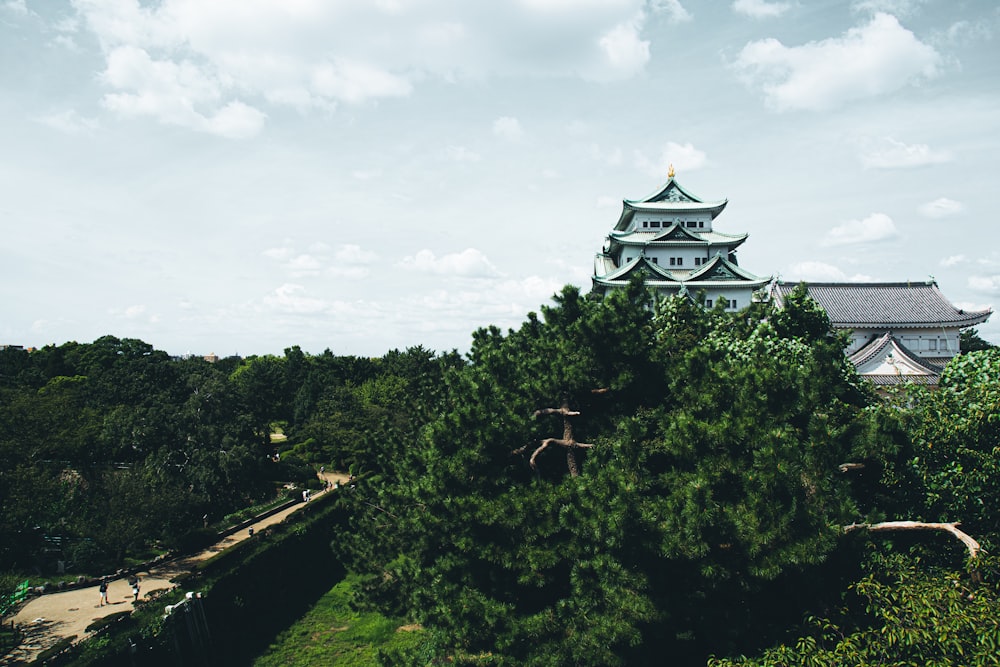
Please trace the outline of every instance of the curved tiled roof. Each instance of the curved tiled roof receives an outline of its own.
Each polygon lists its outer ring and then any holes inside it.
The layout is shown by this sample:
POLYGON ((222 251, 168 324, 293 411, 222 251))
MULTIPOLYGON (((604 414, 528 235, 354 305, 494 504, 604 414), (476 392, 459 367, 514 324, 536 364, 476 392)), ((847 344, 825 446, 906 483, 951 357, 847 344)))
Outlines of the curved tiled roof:
POLYGON ((720 214, 727 204, 729 200, 706 201, 694 195, 682 187, 671 175, 664 185, 652 194, 641 199, 635 200, 623 199, 623 210, 615 228, 621 230, 626 229, 635 212, 640 211, 691 213, 701 211, 710 213, 713 219, 720 214))
POLYGON ((758 289, 768 284, 772 278, 761 278, 746 271, 719 255, 715 256, 710 262, 694 271, 688 269, 672 271, 652 262, 644 255, 631 262, 606 273, 597 273, 609 268, 611 264, 606 255, 598 255, 595 259, 595 275, 591 278, 595 284, 606 286, 621 286, 626 284, 635 271, 643 272, 645 284, 652 287, 670 287, 685 286, 690 290, 705 288, 717 289, 725 286, 758 289))
MULTIPOLYGON (((809 295, 824 308, 834 326, 844 328, 873 328, 891 329, 933 326, 966 327, 983 322, 993 313, 989 309, 982 311, 967 311, 957 308, 946 299, 934 281, 927 282, 833 283, 806 282, 809 295)), ((799 283, 780 281, 775 286, 775 295, 780 305, 799 283)))
POLYGON ((904 375, 872 374, 862 376, 877 386, 903 385, 907 384, 926 385, 936 385, 938 382, 938 376, 920 375, 904 375))
MULTIPOLYGON (((749 234, 727 234, 715 231, 707 232, 696 232, 689 230, 683 230, 687 235, 694 237, 689 240, 667 239, 659 239, 658 237, 664 236, 664 230, 643 230, 628 232, 612 231, 610 237, 611 241, 625 245, 720 245, 728 245, 733 244, 734 248, 745 242, 749 234)), ((666 233, 674 228, 667 228, 666 233)))
POLYGON ((632 261, 616 268, 606 275, 594 275, 593 280, 601 284, 626 284, 635 272, 643 273, 644 282, 651 283, 657 281, 662 281, 666 283, 674 283, 678 281, 670 271, 652 262, 646 256, 641 256, 632 261))
POLYGON ((850 355, 849 360, 857 367, 874 360, 879 356, 886 355, 897 356, 904 359, 917 370, 929 375, 937 375, 940 369, 930 364, 925 360, 912 352, 901 342, 890 333, 886 333, 850 355))

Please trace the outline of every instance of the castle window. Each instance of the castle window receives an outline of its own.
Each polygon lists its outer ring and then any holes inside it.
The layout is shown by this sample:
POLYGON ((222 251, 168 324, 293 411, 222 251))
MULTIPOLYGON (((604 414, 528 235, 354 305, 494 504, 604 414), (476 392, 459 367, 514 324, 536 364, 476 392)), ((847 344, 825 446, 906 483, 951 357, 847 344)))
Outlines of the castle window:
POLYGON ((685 224, 688 228, 692 228, 696 227, 696 222, 694 221, 689 221, 685 224))
POLYGON ((644 220, 643 219, 642 224, 643 228, 647 228, 648 226, 648 221, 644 220))
POLYGON ((677 266, 682 266, 683 264, 683 257, 678 257, 677 260, 677 266))
POLYGON ((656 257, 650 257, 651 261, 655 264, 658 264, 658 258, 656 257))
POLYGON ((704 226, 704 221, 698 221, 698 226, 699 228, 703 228, 704 226))
POLYGON ((705 307, 708 308, 712 308, 713 304, 713 300, 711 299, 706 299, 705 302, 705 307))
POLYGON ((677 258, 671 257, 669 262, 671 266, 675 266, 677 262, 676 261, 677 258))
POLYGON ((650 223, 650 227, 657 228, 661 227, 660 226, 660 221, 651 221, 650 223))

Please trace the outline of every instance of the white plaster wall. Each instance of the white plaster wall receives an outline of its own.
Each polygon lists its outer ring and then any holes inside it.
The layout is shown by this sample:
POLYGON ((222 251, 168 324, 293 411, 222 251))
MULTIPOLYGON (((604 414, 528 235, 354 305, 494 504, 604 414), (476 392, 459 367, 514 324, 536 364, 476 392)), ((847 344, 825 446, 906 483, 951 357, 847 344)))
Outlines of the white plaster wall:
MULTIPOLYGON (((893 332, 898 339, 912 352, 917 355, 930 358, 951 358, 959 353, 959 329, 938 328, 921 329, 901 329, 893 332), (930 350, 928 344, 931 340, 935 342, 936 350, 930 350)), ((886 329, 857 329, 852 332, 851 340, 846 352, 849 355, 885 333, 886 329)))

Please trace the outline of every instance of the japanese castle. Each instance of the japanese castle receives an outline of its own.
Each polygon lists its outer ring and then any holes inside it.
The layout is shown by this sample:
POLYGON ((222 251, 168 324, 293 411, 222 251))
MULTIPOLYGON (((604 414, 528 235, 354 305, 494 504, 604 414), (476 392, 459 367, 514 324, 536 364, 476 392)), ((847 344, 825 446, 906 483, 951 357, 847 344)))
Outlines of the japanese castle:
POLYGON ((682 294, 694 299, 701 294, 708 309, 721 302, 726 309, 737 310, 749 305, 753 293, 766 287, 771 281, 771 277, 759 277, 737 266, 736 250, 747 238, 747 234, 728 234, 713 230, 713 223, 727 205, 728 200, 706 201, 685 190, 676 180, 671 166, 666 184, 653 194, 640 200, 624 200, 619 220, 607 238, 602 252, 596 255, 593 279, 593 292, 603 295, 614 289, 624 287, 637 275, 661 297, 682 294))
MULTIPOLYGON (((637 276, 660 296, 684 295, 692 299, 702 299, 705 308, 721 305, 729 311, 747 307, 753 299, 773 299, 779 308, 798 283, 757 276, 737 266, 736 251, 749 235, 723 233, 712 228, 729 200, 705 201, 678 184, 671 165, 666 183, 651 195, 639 200, 624 200, 621 215, 595 259, 592 290, 599 295, 624 287, 637 276)), ((833 328, 850 331, 850 341, 845 351, 860 373, 878 386, 907 382, 935 385, 946 363, 959 353, 959 331, 986 321, 992 310, 967 312, 954 306, 945 298, 934 281, 870 283, 805 283, 811 297, 826 310, 833 328)))

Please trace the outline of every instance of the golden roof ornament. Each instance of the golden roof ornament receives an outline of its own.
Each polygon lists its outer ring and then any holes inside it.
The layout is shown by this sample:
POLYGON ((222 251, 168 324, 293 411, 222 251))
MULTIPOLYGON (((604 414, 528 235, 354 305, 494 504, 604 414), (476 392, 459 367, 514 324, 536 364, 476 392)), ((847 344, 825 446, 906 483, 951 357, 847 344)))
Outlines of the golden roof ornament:
POLYGON ((674 178, 675 174, 675 171, 673 166, 671 162, 668 167, 668 178, 674 178))

